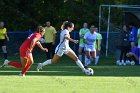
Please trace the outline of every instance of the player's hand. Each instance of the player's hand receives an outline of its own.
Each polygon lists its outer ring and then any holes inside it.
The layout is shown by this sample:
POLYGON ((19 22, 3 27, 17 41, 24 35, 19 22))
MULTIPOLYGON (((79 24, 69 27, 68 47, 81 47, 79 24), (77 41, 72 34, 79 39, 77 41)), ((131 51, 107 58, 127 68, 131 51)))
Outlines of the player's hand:
POLYGON ((77 45, 78 41, 79 40, 74 40, 74 44, 75 42, 77 45))
POLYGON ((43 48, 42 50, 48 52, 48 49, 47 48, 43 48))

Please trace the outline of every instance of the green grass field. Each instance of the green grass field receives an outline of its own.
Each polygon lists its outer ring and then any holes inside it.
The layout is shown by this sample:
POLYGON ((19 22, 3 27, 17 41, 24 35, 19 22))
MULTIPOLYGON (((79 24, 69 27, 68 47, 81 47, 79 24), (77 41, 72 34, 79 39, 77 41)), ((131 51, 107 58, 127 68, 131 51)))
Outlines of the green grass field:
MULTIPOLYGON (((36 70, 36 64, 34 64, 28 72, 27 71, 26 77, 21 77, 17 75, 20 73, 21 69, 17 69, 9 66, 4 68, 0 69, 0 93, 140 93, 140 77, 139 79, 140 73, 140 67, 138 66, 115 66, 115 62, 113 57, 102 57, 100 61, 100 64, 96 66, 92 64, 90 67, 94 69, 94 76, 85 76, 74 62, 68 58, 64 57, 56 64, 45 66, 42 71, 38 72, 36 70)), ((44 58, 35 57, 35 62, 40 62, 44 61, 44 58)), ((10 57, 10 60, 16 61, 20 61, 19 60, 14 58, 15 57, 10 57)), ((3 59, 0 59, 0 64, 2 64, 3 59)))

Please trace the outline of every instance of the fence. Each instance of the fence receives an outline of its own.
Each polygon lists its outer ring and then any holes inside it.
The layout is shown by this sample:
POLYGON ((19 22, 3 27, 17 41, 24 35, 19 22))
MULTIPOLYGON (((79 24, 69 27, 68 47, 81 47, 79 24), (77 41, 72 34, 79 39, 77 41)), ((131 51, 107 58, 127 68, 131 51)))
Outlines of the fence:
MULTIPOLYGON (((7 43, 7 47, 9 55, 13 55, 14 54, 19 53, 19 48, 22 43, 28 36, 28 35, 32 33, 31 31, 27 31, 25 32, 8 32, 8 35, 10 39, 10 42, 7 43)), ((108 54, 111 55, 115 55, 116 46, 119 44, 119 40, 118 36, 119 38, 119 33, 117 32, 110 32, 109 35, 109 45, 108 54)), ((103 38, 102 43, 102 47, 101 54, 103 55, 105 54, 106 42, 106 32, 101 32, 103 38)), ((73 38, 79 40, 79 33, 78 31, 74 31, 69 34, 71 34, 71 38, 73 38)), ((79 45, 77 44, 71 43, 70 41, 70 46, 76 53, 76 54, 78 53, 78 49, 79 45)), ((35 46, 34 53, 40 54, 40 52, 41 50, 36 47, 35 46)), ((59 36, 60 32, 58 31, 57 35, 56 35, 57 37, 56 42, 56 46, 59 42, 59 36)), ((0 56, 2 56, 2 53, 0 49, 0 56)))

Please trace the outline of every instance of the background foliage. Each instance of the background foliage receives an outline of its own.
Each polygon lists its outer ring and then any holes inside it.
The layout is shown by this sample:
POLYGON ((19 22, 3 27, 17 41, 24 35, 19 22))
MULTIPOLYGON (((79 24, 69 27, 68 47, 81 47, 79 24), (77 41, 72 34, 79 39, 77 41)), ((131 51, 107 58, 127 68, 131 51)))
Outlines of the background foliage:
POLYGON ((0 20, 4 20, 9 31, 24 31, 28 29, 30 29, 34 30, 36 26, 40 24, 42 25, 48 20, 50 20, 51 21, 53 26, 55 26, 58 31, 63 20, 69 20, 75 23, 76 25, 76 29, 80 29, 83 23, 84 22, 88 22, 89 24, 93 24, 98 25, 98 9, 100 4, 140 4, 139 0, 0 0, 0 20))

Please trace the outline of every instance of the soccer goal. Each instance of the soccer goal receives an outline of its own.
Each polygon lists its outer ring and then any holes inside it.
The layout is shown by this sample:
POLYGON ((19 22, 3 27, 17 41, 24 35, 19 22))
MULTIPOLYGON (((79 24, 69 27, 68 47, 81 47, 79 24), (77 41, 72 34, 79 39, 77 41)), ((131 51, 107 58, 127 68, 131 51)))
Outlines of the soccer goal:
MULTIPOLYGON (((128 11, 139 12, 140 14, 140 5, 100 5, 99 8, 99 32, 104 31, 106 32, 106 41, 105 48, 106 56, 108 56, 109 42, 109 36, 110 32, 114 32, 115 33, 120 31, 121 29, 122 24, 127 22, 129 21, 125 19, 126 15, 125 15, 126 13, 124 12, 128 11), (115 11, 112 11, 113 10, 115 11), (113 17, 114 16, 116 17, 113 17)), ((115 41, 116 40, 111 41, 114 42, 114 46, 116 44, 115 41)), ((131 21, 133 20, 132 18, 131 21)))

